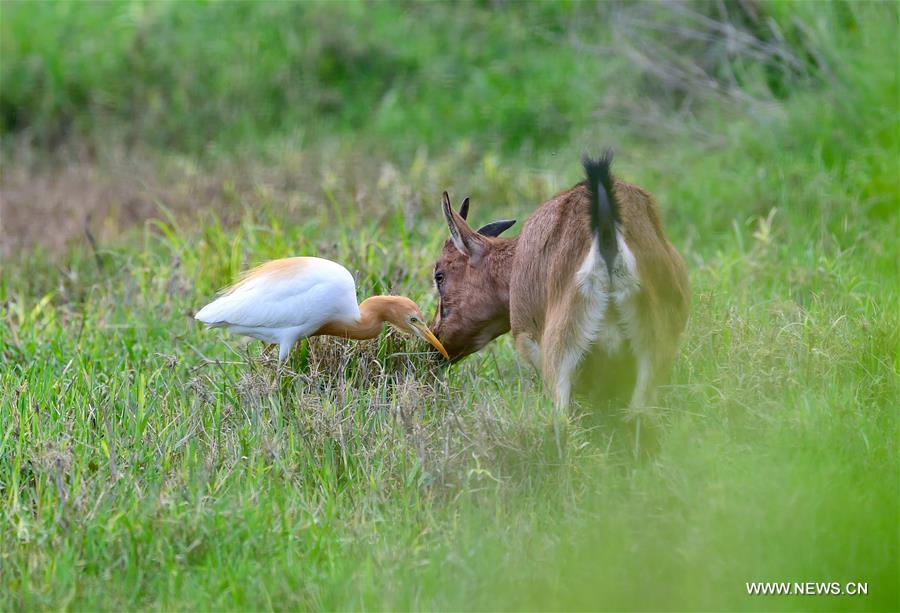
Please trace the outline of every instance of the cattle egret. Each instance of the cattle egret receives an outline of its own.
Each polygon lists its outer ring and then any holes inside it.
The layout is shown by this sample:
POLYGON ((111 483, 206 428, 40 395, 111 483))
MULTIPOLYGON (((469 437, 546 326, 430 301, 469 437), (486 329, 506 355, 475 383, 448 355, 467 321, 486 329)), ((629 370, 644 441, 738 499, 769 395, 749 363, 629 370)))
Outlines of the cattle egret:
POLYGON ((357 304, 354 278, 341 264, 317 257, 291 257, 267 262, 244 274, 238 282, 226 290, 215 300, 198 311, 195 318, 211 327, 225 327, 230 332, 279 345, 279 364, 285 360, 294 344, 300 339, 316 335, 329 335, 358 340, 376 338, 386 322, 403 332, 409 332, 430 343, 446 358, 447 352, 425 323, 425 318, 415 302, 403 296, 373 296, 357 304))

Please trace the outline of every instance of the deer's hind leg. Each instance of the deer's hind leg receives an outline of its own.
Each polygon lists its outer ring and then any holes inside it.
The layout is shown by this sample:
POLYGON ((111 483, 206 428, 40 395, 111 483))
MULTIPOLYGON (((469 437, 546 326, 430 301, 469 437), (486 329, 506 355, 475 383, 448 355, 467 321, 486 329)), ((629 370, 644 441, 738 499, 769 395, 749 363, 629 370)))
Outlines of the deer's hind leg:
POLYGON ((540 348, 541 371, 545 389, 553 399, 555 410, 553 425, 557 451, 561 459, 565 457, 563 438, 566 411, 570 400, 572 380, 575 369, 583 354, 580 345, 572 343, 573 327, 567 316, 567 304, 558 304, 553 311, 547 313, 540 348))
POLYGON ((595 240, 587 256, 575 276, 574 283, 549 313, 542 341, 542 360, 545 379, 550 380, 558 406, 565 407, 569 404, 575 371, 585 354, 597 339, 604 327, 609 303, 609 279, 605 267, 598 266, 599 252, 595 240))
POLYGON ((534 368, 535 372, 539 375, 541 374, 541 347, 534 339, 531 333, 527 332, 521 332, 515 335, 514 340, 515 349, 521 358, 534 368))
POLYGON ((571 294, 568 300, 558 303, 548 315, 541 344, 541 361, 544 380, 559 410, 563 410, 569 405, 574 375, 579 364, 596 336, 597 304, 576 291, 571 294))

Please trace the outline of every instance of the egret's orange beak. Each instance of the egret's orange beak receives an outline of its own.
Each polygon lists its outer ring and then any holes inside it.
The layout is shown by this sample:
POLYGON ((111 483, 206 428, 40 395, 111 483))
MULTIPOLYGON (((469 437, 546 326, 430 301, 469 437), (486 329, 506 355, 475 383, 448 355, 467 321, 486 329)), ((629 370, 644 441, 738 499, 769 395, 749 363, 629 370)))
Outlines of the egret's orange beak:
POLYGON ((424 340, 428 341, 432 345, 447 359, 450 360, 449 355, 441 343, 437 338, 424 323, 420 321, 410 322, 410 326, 412 326, 414 332, 424 340))

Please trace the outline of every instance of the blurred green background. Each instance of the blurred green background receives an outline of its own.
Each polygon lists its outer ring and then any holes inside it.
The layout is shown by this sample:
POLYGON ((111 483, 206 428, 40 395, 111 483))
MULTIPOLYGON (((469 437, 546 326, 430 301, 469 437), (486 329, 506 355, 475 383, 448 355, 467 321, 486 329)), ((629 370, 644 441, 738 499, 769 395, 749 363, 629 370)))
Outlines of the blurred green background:
POLYGON ((900 610, 900 478, 897 411, 900 331, 897 252, 900 139, 898 4, 891 2, 70 2, 2 1, 0 17, 0 523, 0 609, 213 609, 900 610), (437 205, 441 191, 472 198, 472 223, 526 214, 581 178, 580 154, 615 147, 615 173, 657 195, 671 239, 687 259, 693 287, 692 316, 673 378, 659 399, 657 444, 646 457, 634 459, 628 421, 617 407, 573 406, 564 459, 556 455, 550 407, 505 338, 448 372, 427 365, 413 342, 387 333, 369 344, 318 338, 296 350, 289 378, 277 380, 257 347, 202 330, 187 316, 242 270, 269 258, 310 253, 339 260, 356 274, 360 294, 403 292, 432 310, 431 267, 447 234, 437 205), (747 596, 748 581, 868 581, 868 596, 747 596))

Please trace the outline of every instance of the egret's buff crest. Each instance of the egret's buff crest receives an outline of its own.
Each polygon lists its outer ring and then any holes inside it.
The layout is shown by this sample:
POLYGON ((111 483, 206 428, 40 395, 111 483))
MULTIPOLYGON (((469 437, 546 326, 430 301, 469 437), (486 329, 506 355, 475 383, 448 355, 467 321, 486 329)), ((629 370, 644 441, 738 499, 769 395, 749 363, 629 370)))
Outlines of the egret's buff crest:
POLYGON ((224 295, 230 294, 242 286, 251 281, 268 276, 284 275, 288 276, 296 274, 308 265, 307 258, 301 257, 291 257, 268 261, 248 270, 241 272, 238 279, 233 285, 222 290, 221 294, 224 295))

